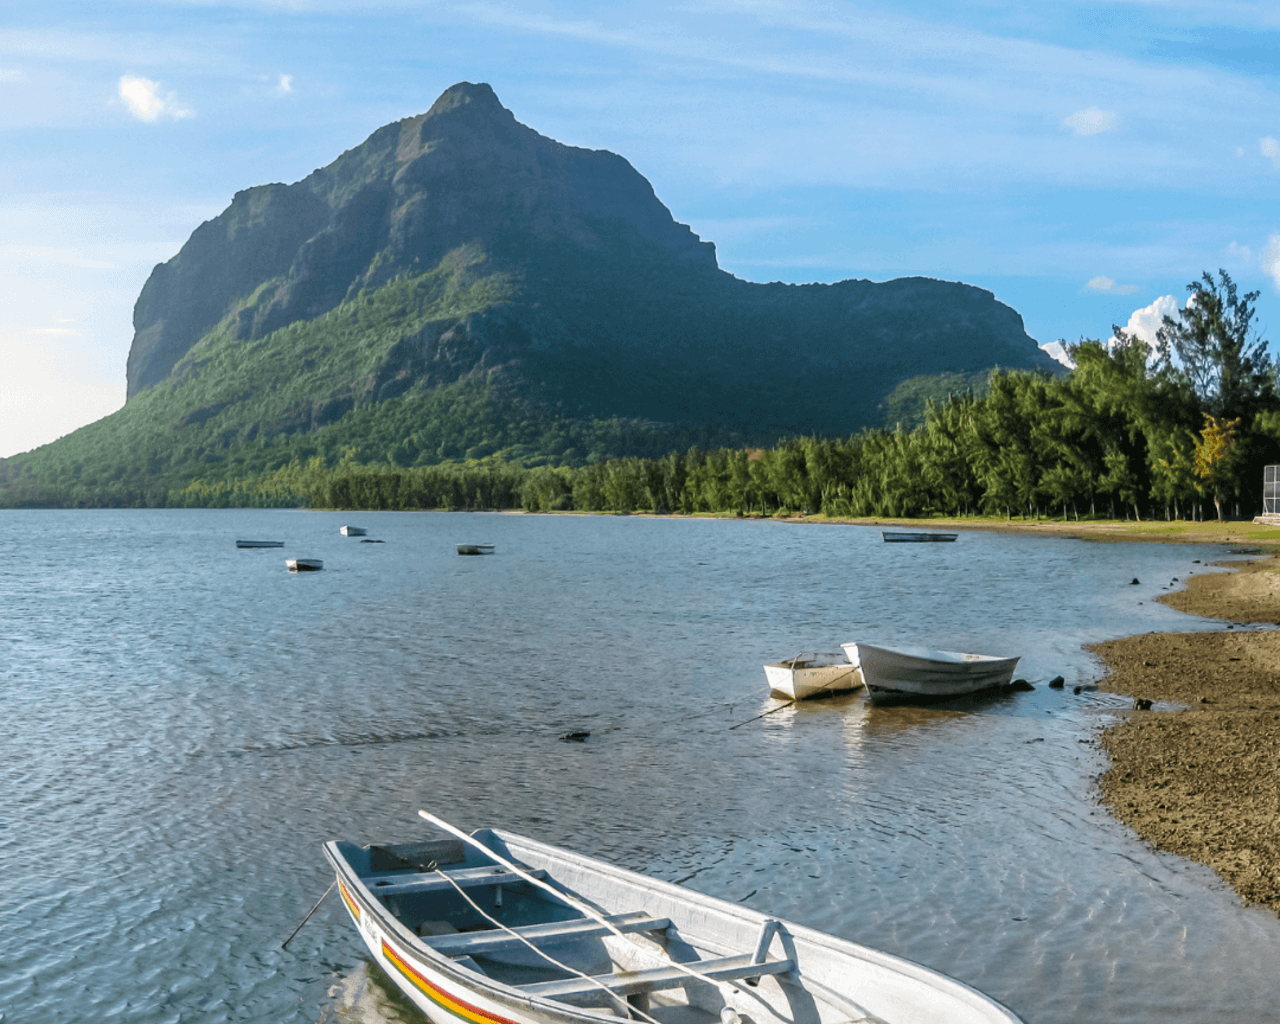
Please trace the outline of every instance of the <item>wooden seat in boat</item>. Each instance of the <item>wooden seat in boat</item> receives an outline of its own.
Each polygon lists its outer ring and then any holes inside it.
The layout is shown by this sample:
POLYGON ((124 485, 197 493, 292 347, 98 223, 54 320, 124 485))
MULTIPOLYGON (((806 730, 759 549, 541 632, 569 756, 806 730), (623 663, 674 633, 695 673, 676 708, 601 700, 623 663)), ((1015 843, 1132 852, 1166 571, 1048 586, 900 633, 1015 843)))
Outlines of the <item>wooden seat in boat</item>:
MULTIPOLYGON (((494 866, 477 867, 448 870, 440 869, 431 872, 394 874, 383 878, 369 878, 366 883, 376 895, 385 896, 409 893, 422 893, 453 889, 452 882, 463 888, 482 886, 509 885, 523 882, 524 878, 513 872, 494 866)), ((545 878, 545 870, 527 870, 525 874, 538 878, 545 878)))

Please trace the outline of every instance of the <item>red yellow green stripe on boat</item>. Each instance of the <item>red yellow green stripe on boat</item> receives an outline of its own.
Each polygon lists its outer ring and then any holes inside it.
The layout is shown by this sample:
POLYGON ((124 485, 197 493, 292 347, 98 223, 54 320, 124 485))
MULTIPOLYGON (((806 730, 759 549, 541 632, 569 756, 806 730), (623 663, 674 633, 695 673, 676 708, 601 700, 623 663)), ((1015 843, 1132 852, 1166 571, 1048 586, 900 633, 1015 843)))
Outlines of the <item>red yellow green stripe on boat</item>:
POLYGON ((342 898, 354 920, 358 923, 361 918, 361 913, 359 907, 352 898, 346 887, 340 879, 339 882, 339 887, 342 898))
POLYGON ((434 1004, 457 1019, 475 1024, 517 1024, 510 1019, 488 1012, 457 998, 434 984, 408 962, 384 939, 381 944, 383 954, 394 968, 412 985, 421 992, 434 1004))

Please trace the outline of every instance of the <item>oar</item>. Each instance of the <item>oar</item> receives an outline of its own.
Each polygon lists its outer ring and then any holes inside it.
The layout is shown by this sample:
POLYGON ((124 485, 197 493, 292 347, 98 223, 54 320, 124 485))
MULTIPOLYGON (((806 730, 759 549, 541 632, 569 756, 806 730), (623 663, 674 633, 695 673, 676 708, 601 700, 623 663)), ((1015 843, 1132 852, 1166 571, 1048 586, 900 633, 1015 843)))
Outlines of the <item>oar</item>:
POLYGON ((333 881, 303 920, 294 931, 282 944, 281 948, 286 949, 288 944, 298 933, 333 889, 337 883, 337 877, 333 881))

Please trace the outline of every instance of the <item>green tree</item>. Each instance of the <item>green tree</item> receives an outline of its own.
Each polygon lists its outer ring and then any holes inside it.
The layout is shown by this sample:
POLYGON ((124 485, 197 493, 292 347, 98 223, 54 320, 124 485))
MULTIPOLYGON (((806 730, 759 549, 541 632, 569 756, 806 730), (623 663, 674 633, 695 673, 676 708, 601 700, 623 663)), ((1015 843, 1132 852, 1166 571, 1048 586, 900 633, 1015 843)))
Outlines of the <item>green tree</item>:
POLYGON ((1213 497, 1218 520, 1223 521, 1222 502, 1225 493, 1238 487, 1237 472, 1241 452, 1237 437, 1239 418, 1227 421, 1221 421, 1205 413, 1205 424, 1195 448, 1195 471, 1213 497))

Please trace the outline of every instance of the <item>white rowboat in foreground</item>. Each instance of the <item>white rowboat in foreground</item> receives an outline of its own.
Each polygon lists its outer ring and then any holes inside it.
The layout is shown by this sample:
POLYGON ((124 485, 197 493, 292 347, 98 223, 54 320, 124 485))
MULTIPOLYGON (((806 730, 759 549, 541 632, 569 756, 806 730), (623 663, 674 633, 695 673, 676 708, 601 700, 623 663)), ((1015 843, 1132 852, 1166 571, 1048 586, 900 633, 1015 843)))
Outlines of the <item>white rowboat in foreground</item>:
POLYGON ((862 679, 844 653, 802 654, 791 660, 763 665, 773 695, 793 700, 798 700, 856 689, 862 685, 862 679))
POLYGON ((947 698, 1007 686, 1010 682, 1019 658, 993 656, 926 649, 895 650, 862 643, 842 644, 851 662, 858 664, 871 701, 947 698))
POLYGON ((482 829, 468 835, 420 811, 455 839, 389 846, 362 846, 338 840, 324 844, 347 910, 378 965, 435 1024, 616 1024, 620 1018, 675 1024, 1018 1024, 1017 1016, 973 988, 915 963, 594 859, 504 831, 482 829))

